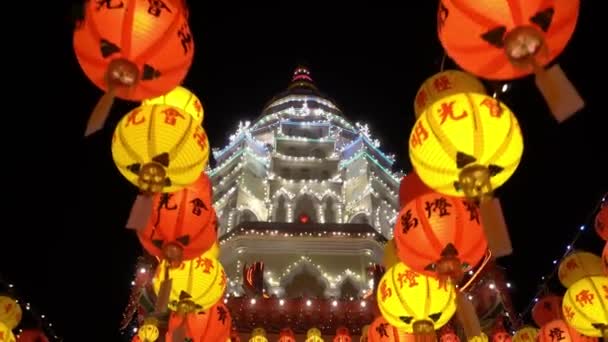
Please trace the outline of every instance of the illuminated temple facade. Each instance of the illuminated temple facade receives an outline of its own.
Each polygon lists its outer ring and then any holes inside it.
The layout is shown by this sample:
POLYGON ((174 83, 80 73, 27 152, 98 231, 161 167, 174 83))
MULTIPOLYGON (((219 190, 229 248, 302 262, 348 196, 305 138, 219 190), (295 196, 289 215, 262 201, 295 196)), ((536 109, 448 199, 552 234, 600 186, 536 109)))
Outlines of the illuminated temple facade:
POLYGON ((392 237, 392 231, 398 208, 398 189, 401 175, 390 170, 395 158, 380 151, 378 141, 372 138, 366 125, 352 124, 335 104, 319 92, 306 68, 297 67, 287 90, 277 95, 266 105, 258 119, 252 122, 241 123, 225 148, 213 151, 216 166, 208 171, 214 185, 214 207, 218 215, 221 249, 221 259, 230 279, 229 294, 239 296, 243 294, 242 279, 243 267, 258 261, 264 262, 264 289, 270 295, 289 298, 326 298, 361 297, 373 287, 366 268, 381 260, 384 241, 392 237))
MULTIPOLYGON (((337 326, 347 326, 356 337, 362 326, 371 322, 375 316, 374 273, 369 270, 381 263, 384 246, 391 237, 398 210, 398 189, 403 173, 391 170, 395 158, 382 152, 378 141, 371 136, 367 125, 350 122, 338 107, 317 89, 308 69, 298 66, 287 89, 270 100, 256 120, 239 123, 227 146, 213 151, 215 162, 207 171, 213 182, 214 205, 218 218, 221 253, 220 258, 229 279, 225 302, 230 309, 235 326, 244 338, 256 327, 264 327, 272 338, 281 328, 290 327, 300 336, 311 327, 318 327, 329 337, 337 326)), ((502 271, 492 265, 475 282, 470 291, 484 330, 489 330, 496 318, 511 310, 509 300, 505 295, 508 284, 502 280, 502 271)))

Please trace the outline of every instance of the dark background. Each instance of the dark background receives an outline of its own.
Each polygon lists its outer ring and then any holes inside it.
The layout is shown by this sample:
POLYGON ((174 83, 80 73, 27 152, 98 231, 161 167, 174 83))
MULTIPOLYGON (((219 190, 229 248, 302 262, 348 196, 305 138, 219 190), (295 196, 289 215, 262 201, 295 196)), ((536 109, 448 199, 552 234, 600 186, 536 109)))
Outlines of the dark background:
MULTIPOLYGON (((57 15, 45 17, 50 23, 39 24, 36 38, 25 43, 28 53, 16 54, 14 63, 5 67, 4 73, 17 73, 6 96, 4 144, 5 203, 0 272, 39 313, 44 313, 67 340, 118 341, 117 328, 129 293, 135 259, 142 252, 132 232, 123 228, 136 190, 115 170, 110 153, 110 136, 118 119, 136 104, 118 102, 104 131, 84 140, 82 136, 89 112, 101 94, 80 71, 72 50, 72 2, 66 1, 60 5, 52 4, 57 15)), ((190 0, 191 26, 196 42, 195 60, 184 85, 199 95, 205 106, 205 126, 213 147, 223 147, 241 120, 255 120, 266 101, 287 86, 296 63, 306 61, 318 86, 338 103, 348 119, 369 123, 373 135, 381 139, 384 152, 397 154, 399 168, 410 169, 407 153, 407 138, 414 121, 413 102, 417 89, 426 78, 439 71, 443 52, 436 36, 436 1, 405 1, 392 4, 366 1, 340 4, 312 1, 262 5, 190 0)), ((530 77, 512 83, 509 91, 500 97, 519 117, 525 140, 524 158, 515 175, 498 191, 511 232, 515 253, 499 261, 508 269, 507 277, 514 285, 511 293, 518 309, 523 310, 536 292, 541 276, 553 271, 552 261, 562 254, 581 224, 587 223, 602 194, 608 190, 606 139, 606 100, 601 98, 605 85, 604 57, 595 39, 601 39, 597 0, 582 0, 577 32, 558 61, 587 102, 587 108, 560 126, 552 119, 530 77)), ((577 246, 599 253, 604 243, 587 228, 577 246)), ((550 285, 556 291, 562 290, 555 280, 550 285)), ((448 59, 446 67, 456 67, 448 59)))

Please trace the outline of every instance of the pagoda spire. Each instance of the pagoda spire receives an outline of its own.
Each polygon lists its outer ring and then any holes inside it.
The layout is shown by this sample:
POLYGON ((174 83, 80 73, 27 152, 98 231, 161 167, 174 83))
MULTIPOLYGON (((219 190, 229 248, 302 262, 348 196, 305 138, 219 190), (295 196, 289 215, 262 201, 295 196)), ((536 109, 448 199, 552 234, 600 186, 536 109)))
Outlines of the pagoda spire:
POLYGON ((308 88, 316 91, 318 90, 314 84, 314 82, 307 67, 301 64, 295 68, 290 85, 289 85, 288 89, 299 88, 308 88))

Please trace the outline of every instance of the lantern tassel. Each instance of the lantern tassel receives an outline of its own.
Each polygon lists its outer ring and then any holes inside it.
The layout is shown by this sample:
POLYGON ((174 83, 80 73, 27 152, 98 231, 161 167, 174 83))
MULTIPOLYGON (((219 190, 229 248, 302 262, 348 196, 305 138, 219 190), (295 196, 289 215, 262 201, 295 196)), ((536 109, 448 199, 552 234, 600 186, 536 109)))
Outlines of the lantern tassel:
POLYGON ((481 335, 481 328, 478 316, 474 307, 471 301, 467 298, 463 292, 457 290, 457 313, 456 311, 457 318, 463 329, 467 338, 467 340, 471 340, 473 337, 481 335))
POLYGON ((93 110, 89 118, 85 132, 84 136, 87 137, 103 128, 108 117, 115 98, 115 90, 113 87, 109 87, 107 92, 100 98, 93 110))
POLYGON ((158 293, 155 305, 155 313, 160 313, 165 312, 168 308, 169 301, 172 287, 172 278, 169 278, 169 265, 166 265, 165 270, 164 279, 161 283, 158 293))
POLYGON ((415 339, 415 342, 436 342, 437 338, 433 323, 425 320, 415 321, 412 326, 415 339))
POLYGON ((152 196, 140 194, 136 198, 133 204, 127 221, 126 228, 135 230, 139 231, 143 230, 146 226, 152 214, 153 206, 153 198, 152 196))
POLYGON ((509 255, 512 253, 512 246, 508 230, 502 211, 501 205, 499 199, 495 198, 482 198, 480 202, 480 214, 488 245, 493 257, 496 258, 509 255))
POLYGON ((574 86, 567 77, 559 65, 556 64, 546 70, 538 65, 534 65, 535 79, 536 85, 546 102, 554 118, 560 123, 564 121, 576 113, 584 108, 585 104, 583 100, 574 86))

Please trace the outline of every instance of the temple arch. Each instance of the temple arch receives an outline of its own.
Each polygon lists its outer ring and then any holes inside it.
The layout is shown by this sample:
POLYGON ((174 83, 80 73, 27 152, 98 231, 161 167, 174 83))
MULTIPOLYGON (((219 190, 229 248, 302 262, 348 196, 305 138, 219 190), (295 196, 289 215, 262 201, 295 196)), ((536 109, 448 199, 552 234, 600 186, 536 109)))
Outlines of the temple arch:
POLYGON ((312 195, 308 194, 309 193, 305 193, 300 195, 296 199, 295 209, 294 212, 294 216, 296 219, 304 215, 308 216, 309 222, 314 222, 317 218, 317 213, 315 205, 315 200, 312 195))
POLYGON ((369 224, 369 218, 367 214, 363 212, 361 212, 352 216, 349 222, 349 223, 362 224, 369 224))

